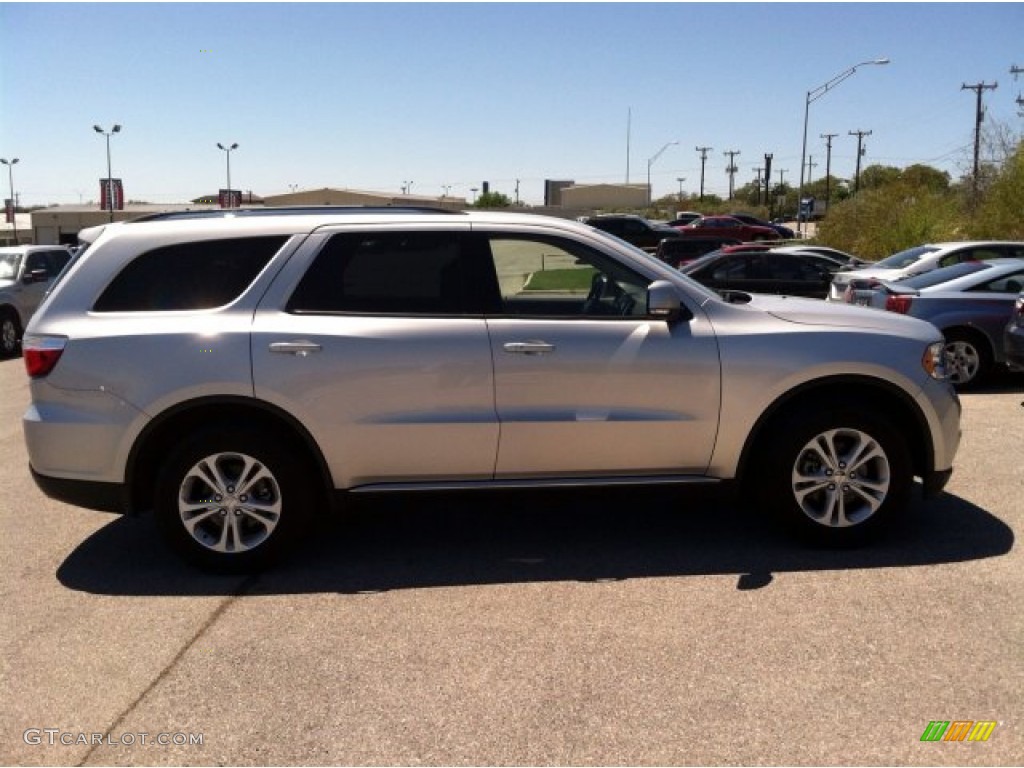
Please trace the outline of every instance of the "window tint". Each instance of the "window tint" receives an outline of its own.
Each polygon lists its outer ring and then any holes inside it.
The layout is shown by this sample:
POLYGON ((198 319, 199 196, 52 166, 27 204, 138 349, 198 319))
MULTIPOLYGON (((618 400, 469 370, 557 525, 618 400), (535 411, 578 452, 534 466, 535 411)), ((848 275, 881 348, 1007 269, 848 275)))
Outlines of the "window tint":
POLYGON ((874 264, 874 268, 898 269, 907 267, 915 263, 924 256, 938 249, 933 246, 917 246, 904 251, 899 252, 874 264))
POLYGON ((751 267, 750 258, 743 256, 736 256, 723 259, 714 265, 712 275, 712 279, 719 281, 739 280, 748 279, 755 279, 759 277, 751 267))
POLYGON ((451 232, 342 233, 331 238, 318 255, 290 299, 287 309, 291 312, 337 312, 371 314, 461 314, 463 310, 464 280, 460 259, 460 234, 451 232))
POLYGON ((646 294, 649 280, 633 272, 618 262, 580 243, 562 238, 502 235, 491 235, 488 240, 489 252, 500 291, 501 305, 498 311, 504 315, 522 317, 631 317, 647 315, 646 294))
POLYGON ((1018 294, 1024 287, 1024 270, 1020 270, 1016 272, 988 282, 971 289, 973 291, 1018 294))
POLYGON ((198 310, 219 307, 234 301, 251 283, 288 238, 283 236, 272 236, 182 243, 157 249, 144 253, 126 265, 105 290, 93 308, 97 312, 198 310))
POLYGON ((50 275, 48 251, 36 251, 28 254, 25 266, 25 273, 33 272, 39 270, 44 270, 50 275))
POLYGON ((50 276, 54 277, 60 274, 60 273, 70 260, 71 254, 67 249, 58 249, 49 252, 50 260, 50 276))
POLYGON ((928 287, 983 270, 987 269, 989 265, 979 262, 964 262, 930 271, 899 282, 907 287, 917 289, 928 287))

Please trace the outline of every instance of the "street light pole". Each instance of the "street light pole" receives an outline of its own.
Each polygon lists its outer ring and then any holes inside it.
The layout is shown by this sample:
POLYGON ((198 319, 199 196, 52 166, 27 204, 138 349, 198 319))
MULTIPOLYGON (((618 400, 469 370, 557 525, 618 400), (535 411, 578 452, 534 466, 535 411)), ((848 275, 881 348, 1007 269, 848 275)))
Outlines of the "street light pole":
POLYGON ((110 223, 114 221, 114 208, 113 193, 114 189, 111 166, 111 159, 110 138, 112 134, 120 133, 121 128, 121 124, 114 124, 109 132, 105 131, 98 125, 94 125, 94 131, 104 135, 106 139, 107 167, 108 172, 106 185, 107 187, 107 199, 110 223))
POLYGON ((18 245, 18 236, 16 214, 16 201, 13 182, 13 165, 19 162, 19 158, 14 158, 9 161, 6 159, 0 159, 1 162, 8 167, 10 191, 11 212, 13 229, 14 245, 18 245))
POLYGON ((807 135, 810 104, 823 96, 829 91, 854 74, 859 67, 867 65, 885 65, 890 63, 890 58, 880 58, 861 62, 840 73, 825 83, 811 90, 806 93, 801 160, 800 183, 797 200, 798 206, 798 233, 802 238, 804 231, 803 222, 800 213, 800 207, 803 195, 805 176, 805 163, 807 148, 807 135))
POLYGON ((651 176, 651 168, 653 164, 664 152, 669 146, 678 145, 678 139, 667 143, 652 157, 647 161, 647 184, 648 198, 647 202, 649 207, 652 201, 651 176))
POLYGON ((226 153, 227 207, 230 208, 234 207, 233 202, 234 202, 231 184, 230 163, 230 153, 238 148, 238 143, 232 143, 230 147, 226 147, 222 144, 218 142, 217 147, 226 153))

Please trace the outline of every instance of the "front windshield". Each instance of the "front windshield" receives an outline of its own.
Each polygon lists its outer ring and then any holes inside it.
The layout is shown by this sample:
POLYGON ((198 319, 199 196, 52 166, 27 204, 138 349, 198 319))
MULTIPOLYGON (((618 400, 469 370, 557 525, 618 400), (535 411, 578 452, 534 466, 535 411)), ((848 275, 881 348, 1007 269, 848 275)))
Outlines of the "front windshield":
POLYGON ((5 253, 0 255, 0 279, 13 280, 17 275, 21 259, 21 253, 5 253))
POLYGON ((918 246, 894 254, 872 265, 873 268, 896 269, 901 269, 912 265, 918 261, 924 256, 939 249, 938 248, 927 246, 918 246))

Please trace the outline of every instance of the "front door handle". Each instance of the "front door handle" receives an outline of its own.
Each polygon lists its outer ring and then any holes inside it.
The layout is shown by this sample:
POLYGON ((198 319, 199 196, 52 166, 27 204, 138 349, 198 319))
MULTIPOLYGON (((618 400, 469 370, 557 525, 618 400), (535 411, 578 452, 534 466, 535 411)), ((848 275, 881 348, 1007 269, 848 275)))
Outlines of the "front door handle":
POLYGON ((527 341, 523 342, 508 342, 503 345, 504 351, 508 353, 532 355, 547 354, 555 351, 556 345, 541 341, 527 341))
POLYGON ((270 352, 281 354, 289 354, 301 357, 305 357, 314 352, 318 352, 322 350, 322 346, 314 342, 298 340, 300 341, 280 342, 274 342, 269 345, 270 352))

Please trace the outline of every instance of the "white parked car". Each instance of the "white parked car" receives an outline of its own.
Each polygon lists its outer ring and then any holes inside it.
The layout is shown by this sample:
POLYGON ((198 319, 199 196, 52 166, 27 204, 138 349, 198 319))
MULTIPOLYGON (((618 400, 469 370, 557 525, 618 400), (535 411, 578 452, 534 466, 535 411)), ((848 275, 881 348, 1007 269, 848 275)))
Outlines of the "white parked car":
POLYGON ((1024 241, 961 241, 920 245, 897 253, 870 266, 859 269, 839 271, 833 278, 828 297, 829 301, 843 301, 846 289, 851 281, 871 278, 889 282, 897 281, 939 268, 970 261, 982 261, 999 258, 1024 258, 1024 241))

